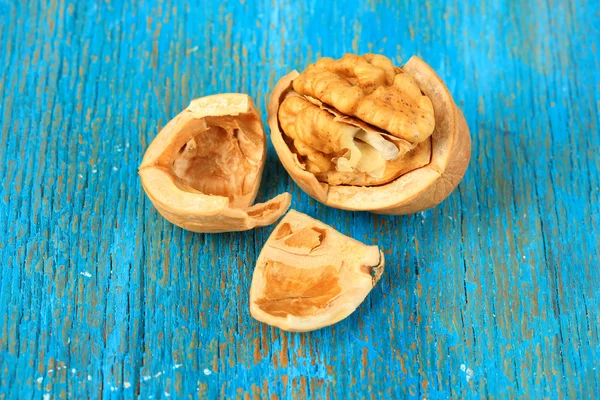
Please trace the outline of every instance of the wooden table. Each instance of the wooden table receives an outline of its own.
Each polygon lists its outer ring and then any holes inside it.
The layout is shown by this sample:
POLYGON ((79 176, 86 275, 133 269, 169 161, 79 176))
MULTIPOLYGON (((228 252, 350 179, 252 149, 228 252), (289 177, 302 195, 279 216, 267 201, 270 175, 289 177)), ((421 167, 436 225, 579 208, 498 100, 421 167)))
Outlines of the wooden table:
POLYGON ((428 398, 471 397, 590 398, 600 395, 600 234, 599 113, 600 105, 600 9, 597 2, 448 1, 442 2, 372 1, 361 4, 315 1, 189 1, 57 0, 39 1, 3 0, 0 9, 0 398, 306 398, 428 398), (316 217, 351 236, 383 247, 389 265, 383 278, 355 314, 335 326, 307 334, 289 334, 255 322, 248 312, 248 291, 255 260, 273 227, 241 233, 193 234, 165 222, 144 194, 136 171, 145 149, 161 127, 195 97, 221 92, 245 92, 254 97, 266 121, 265 103, 278 78, 294 68, 301 69, 321 56, 339 57, 345 53, 383 52, 400 65, 414 54, 423 57, 445 80, 470 125, 473 142, 472 161, 463 182, 439 207, 414 215, 391 217, 330 209, 309 198, 290 179, 270 145, 259 201, 289 190, 293 196, 293 208, 316 217))

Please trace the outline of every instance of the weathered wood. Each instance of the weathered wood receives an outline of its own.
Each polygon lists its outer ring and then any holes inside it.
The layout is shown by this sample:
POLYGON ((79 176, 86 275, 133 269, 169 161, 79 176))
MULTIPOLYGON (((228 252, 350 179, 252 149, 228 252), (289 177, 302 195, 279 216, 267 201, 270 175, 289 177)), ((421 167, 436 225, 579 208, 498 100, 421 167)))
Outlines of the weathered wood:
POLYGON ((273 1, 210 2, 168 0, 156 2, 49 0, 0 0, 0 398, 209 397, 349 398, 548 397, 592 398, 600 396, 600 234, 599 114, 600 102, 599 9, 596 2, 540 1, 349 2, 285 2, 273 1), (467 118, 473 137, 472 163, 459 188, 439 207, 410 217, 388 217, 330 209, 310 199, 288 177, 270 145, 259 201, 289 189, 294 197, 292 206, 358 239, 385 248, 388 268, 381 282, 355 314, 335 326, 308 334, 288 334, 259 324, 248 315, 248 293, 253 264, 271 228, 241 233, 207 235, 185 232, 162 219, 145 196, 136 173, 145 148, 161 127, 194 97, 237 90, 255 97, 266 121, 265 103, 277 79, 293 68, 301 69, 318 57, 370 51, 386 54, 400 64, 414 54, 422 56, 444 79, 467 118))

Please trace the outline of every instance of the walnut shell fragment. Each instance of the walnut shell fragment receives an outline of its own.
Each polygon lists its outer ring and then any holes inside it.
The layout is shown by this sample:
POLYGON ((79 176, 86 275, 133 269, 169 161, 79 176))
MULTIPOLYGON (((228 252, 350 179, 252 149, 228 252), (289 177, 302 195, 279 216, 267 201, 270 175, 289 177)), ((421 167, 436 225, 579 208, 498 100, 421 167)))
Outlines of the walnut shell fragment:
POLYGON ((290 193, 283 193, 265 203, 253 205, 259 188, 266 155, 266 138, 260 118, 251 98, 244 94, 233 93, 213 95, 193 100, 188 107, 168 123, 150 144, 138 170, 146 193, 159 212, 172 223, 185 229, 197 232, 217 232, 242 231, 274 223, 289 207, 291 199, 290 193))
POLYGON ((370 54, 359 56, 348 54, 338 60, 322 58, 301 73, 294 71, 280 79, 272 93, 268 108, 268 120, 273 144, 282 163, 295 182, 312 197, 329 206, 342 209, 369 211, 384 214, 408 214, 431 208, 445 199, 460 182, 469 163, 471 144, 468 126, 445 85, 436 73, 421 59, 413 57, 402 67, 395 66, 385 56, 370 54))
POLYGON ((329 226, 304 214, 291 210, 283 218, 268 239, 260 254, 254 271, 250 293, 250 312, 255 319, 286 331, 303 332, 315 330, 336 323, 350 315, 363 301, 382 275, 384 268, 384 256, 377 246, 368 246, 342 234, 329 226))

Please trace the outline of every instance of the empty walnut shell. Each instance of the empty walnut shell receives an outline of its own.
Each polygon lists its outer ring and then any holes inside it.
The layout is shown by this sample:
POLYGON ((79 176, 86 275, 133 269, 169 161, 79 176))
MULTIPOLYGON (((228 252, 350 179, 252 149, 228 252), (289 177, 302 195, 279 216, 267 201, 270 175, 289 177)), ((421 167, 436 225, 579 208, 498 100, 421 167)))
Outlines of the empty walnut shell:
POLYGON ((445 85, 436 73, 421 59, 413 56, 403 67, 396 67, 384 56, 369 54, 364 56, 346 55, 341 60, 321 59, 301 74, 294 71, 280 79, 271 95, 268 111, 268 120, 273 144, 282 163, 295 182, 312 197, 329 206, 349 210, 362 210, 385 214, 404 214, 418 212, 435 206, 447 197, 463 177, 469 162, 471 145, 468 126, 445 85), (353 154, 359 154, 369 163, 361 165, 361 159, 353 154))
POLYGON ((197 232, 218 232, 241 231, 274 223, 289 208, 291 197, 288 193, 282 194, 265 203, 253 205, 260 183, 266 155, 266 139, 260 117, 250 97, 244 94, 219 94, 193 100, 188 107, 166 125, 148 147, 139 169, 141 180, 146 193, 157 209, 167 220, 185 229, 197 232))
POLYGON ((250 293, 250 312, 255 319, 287 331, 302 332, 315 330, 335 323, 349 316, 363 301, 382 275, 384 268, 384 255, 376 246, 368 246, 338 232, 331 227, 304 214, 291 210, 280 222, 268 239, 260 254, 254 271, 250 293))

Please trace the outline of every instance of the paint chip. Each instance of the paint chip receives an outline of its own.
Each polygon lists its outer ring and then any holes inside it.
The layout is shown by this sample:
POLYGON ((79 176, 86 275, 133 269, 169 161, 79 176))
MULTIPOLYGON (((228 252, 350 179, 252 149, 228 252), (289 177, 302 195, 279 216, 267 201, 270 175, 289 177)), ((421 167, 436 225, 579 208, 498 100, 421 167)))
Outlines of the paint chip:
POLYGON ((43 400, 49 400, 51 399, 51 395, 46 393, 47 394, 43 394, 43 400))
POLYGON ((186 55, 188 55, 195 52, 199 49, 199 46, 195 46, 191 48, 186 50, 186 55))
POLYGON ((112 171, 116 171, 119 169, 115 166, 114 165, 112 169, 114 170, 112 171))
POLYGON ((473 376, 474 375, 474 371, 469 368, 467 368, 466 375, 466 381, 469 382, 473 376))
POLYGON ((466 375, 466 379, 467 383, 471 380, 474 375, 474 371, 466 366, 465 364, 461 364, 460 368, 461 370, 461 371, 465 372, 466 375))
POLYGON ((80 275, 84 276, 90 278, 88 277, 92 277, 92 276, 89 272, 85 271, 81 272, 80 271, 80 275))
POLYGON ((212 371, 210 369, 206 368, 203 371, 203 373, 207 376, 212 374, 212 371))
POLYGON ((159 372, 153 376, 155 377, 156 378, 162 375, 164 372, 159 372))
POLYGON ((76 369, 74 368, 72 368, 71 371, 72 374, 75 374, 76 373, 76 369))
POLYGON ((38 379, 37 377, 37 382, 41 384, 43 381, 43 377, 39 377, 38 379))
POLYGON ((141 378, 145 381, 147 381, 151 379, 151 376, 144 376, 141 378))
POLYGON ((131 384, 128 382, 126 380, 123 384, 123 386, 126 390, 127 389, 131 387, 131 384))
POLYGON ((91 381, 92 379, 91 375, 88 375, 87 378, 88 381, 91 381))
POLYGON ((183 364, 176 364, 171 368, 176 369, 180 368, 183 364))

